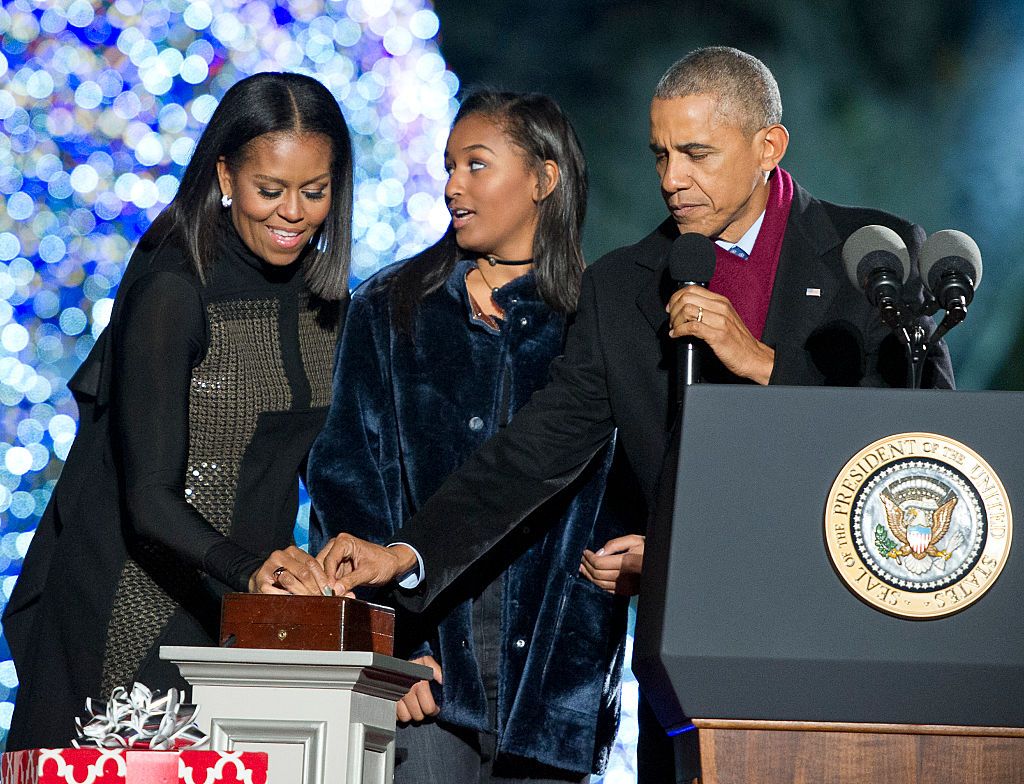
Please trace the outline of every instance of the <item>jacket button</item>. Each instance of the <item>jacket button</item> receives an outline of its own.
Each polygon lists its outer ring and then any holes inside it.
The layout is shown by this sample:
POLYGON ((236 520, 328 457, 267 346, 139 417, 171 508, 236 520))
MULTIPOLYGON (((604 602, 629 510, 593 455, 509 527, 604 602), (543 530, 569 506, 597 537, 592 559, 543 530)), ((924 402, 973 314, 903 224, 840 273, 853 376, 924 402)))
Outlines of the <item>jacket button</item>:
POLYGON ((519 322, 521 326, 525 327, 527 326, 529 322, 528 318, 524 317, 522 317, 519 322))
POLYGON ((515 640, 514 644, 517 649, 525 648, 526 642, 524 638, 519 638, 515 640))
POLYGON ((474 416, 469 420, 468 425, 471 430, 477 432, 483 429, 484 425, 484 421, 478 416, 474 416))
POLYGON ((467 639, 462 639, 461 641, 461 645, 464 649, 469 647, 469 643, 467 639))

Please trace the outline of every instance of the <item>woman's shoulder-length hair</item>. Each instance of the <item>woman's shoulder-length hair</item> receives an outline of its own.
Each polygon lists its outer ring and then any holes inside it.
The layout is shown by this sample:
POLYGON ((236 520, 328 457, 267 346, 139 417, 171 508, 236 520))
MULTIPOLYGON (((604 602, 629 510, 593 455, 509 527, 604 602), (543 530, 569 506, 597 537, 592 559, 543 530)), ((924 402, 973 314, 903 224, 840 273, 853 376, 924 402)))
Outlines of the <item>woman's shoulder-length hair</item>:
POLYGON ((351 248, 351 226, 353 183, 352 148, 349 130, 336 100, 325 86, 309 76, 291 73, 260 73, 239 81, 226 92, 197 143, 191 159, 183 173, 177 195, 149 229, 146 240, 150 243, 176 233, 201 280, 207 281, 216 257, 219 233, 223 230, 221 197, 216 164, 222 157, 230 168, 241 163, 251 141, 268 134, 291 133, 320 134, 329 139, 333 155, 331 165, 331 202, 328 216, 311 245, 302 269, 310 291, 323 299, 338 300, 347 295, 351 248))

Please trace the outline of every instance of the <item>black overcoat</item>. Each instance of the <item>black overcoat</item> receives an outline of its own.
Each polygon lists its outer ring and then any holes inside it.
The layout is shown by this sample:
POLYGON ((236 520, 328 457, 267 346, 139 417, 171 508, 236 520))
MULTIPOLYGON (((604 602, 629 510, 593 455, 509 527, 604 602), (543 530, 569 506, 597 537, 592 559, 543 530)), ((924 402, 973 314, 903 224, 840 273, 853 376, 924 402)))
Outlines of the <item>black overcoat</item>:
MULTIPOLYGON (((675 347, 668 337, 665 305, 673 289, 667 275, 667 254, 678 229, 668 220, 638 243, 612 251, 585 270, 576 320, 570 327, 564 355, 552 364, 551 380, 515 417, 508 427, 474 454, 420 510, 401 532, 401 540, 417 548, 425 564, 426 578, 402 600, 412 610, 426 606, 453 580, 511 533, 529 512, 576 477, 615 430, 648 505, 652 506, 675 410, 671 394, 675 347), (498 488, 484 478, 498 474, 504 479, 498 488)), ((922 228, 883 211, 837 205, 815 199, 796 184, 762 341, 776 350, 772 385, 903 386, 906 375, 902 351, 867 300, 847 279, 841 257, 842 244, 858 227, 879 223, 898 232, 915 262, 907 289, 922 294, 915 260, 925 236, 922 228)), ((947 350, 941 342, 926 364, 924 386, 952 388, 953 378, 947 350)))

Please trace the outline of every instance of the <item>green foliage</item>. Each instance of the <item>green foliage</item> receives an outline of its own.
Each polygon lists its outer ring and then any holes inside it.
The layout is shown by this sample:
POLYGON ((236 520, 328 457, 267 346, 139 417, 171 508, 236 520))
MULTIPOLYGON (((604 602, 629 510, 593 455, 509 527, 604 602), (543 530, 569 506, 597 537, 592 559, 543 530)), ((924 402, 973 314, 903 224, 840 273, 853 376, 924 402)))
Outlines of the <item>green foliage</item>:
POLYGON ((875 545, 879 552, 885 557, 889 557, 890 553, 897 548, 896 543, 889 538, 887 530, 883 524, 880 523, 876 525, 875 534, 875 545))

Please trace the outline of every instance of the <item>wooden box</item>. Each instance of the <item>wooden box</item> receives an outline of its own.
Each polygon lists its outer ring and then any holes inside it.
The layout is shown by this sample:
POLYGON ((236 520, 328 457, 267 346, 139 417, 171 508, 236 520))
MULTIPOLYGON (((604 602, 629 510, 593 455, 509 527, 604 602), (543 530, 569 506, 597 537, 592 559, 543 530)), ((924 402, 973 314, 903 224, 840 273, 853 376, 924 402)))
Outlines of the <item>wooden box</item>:
POLYGON ((248 648, 343 651, 369 651, 389 655, 393 654, 395 613, 392 608, 343 597, 301 596, 234 593, 223 596, 220 635, 220 646, 248 648))

